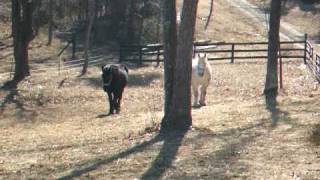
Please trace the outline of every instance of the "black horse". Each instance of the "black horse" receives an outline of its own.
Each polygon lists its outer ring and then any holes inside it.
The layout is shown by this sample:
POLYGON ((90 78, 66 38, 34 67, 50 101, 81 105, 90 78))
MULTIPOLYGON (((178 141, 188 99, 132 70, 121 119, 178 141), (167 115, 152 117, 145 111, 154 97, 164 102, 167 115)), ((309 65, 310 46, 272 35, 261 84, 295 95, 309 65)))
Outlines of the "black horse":
POLYGON ((109 98, 109 102, 110 108, 109 115, 113 114, 115 109, 117 114, 120 112, 120 108, 122 96, 123 92, 128 80, 128 69, 125 65, 121 65, 111 64, 113 65, 108 65, 102 66, 102 72, 103 88, 105 92, 107 92, 109 98))

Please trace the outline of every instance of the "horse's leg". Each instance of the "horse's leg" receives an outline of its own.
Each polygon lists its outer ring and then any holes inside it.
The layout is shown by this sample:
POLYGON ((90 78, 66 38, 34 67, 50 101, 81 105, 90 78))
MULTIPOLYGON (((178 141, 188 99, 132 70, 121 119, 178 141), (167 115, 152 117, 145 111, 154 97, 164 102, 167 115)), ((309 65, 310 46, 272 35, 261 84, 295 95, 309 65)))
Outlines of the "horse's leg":
POLYGON ((124 90, 124 86, 123 89, 122 87, 118 93, 117 92, 116 106, 116 113, 119 114, 121 109, 121 103, 122 95, 124 90))
POLYGON ((196 85, 192 85, 193 92, 194 96, 193 106, 195 107, 199 106, 199 101, 198 103, 199 99, 199 87, 196 85))
POLYGON ((108 92, 109 104, 109 115, 113 114, 114 108, 114 97, 113 97, 111 92, 108 91, 107 94, 108 92))
POLYGON ((207 90, 209 83, 205 84, 204 83, 201 87, 200 103, 201 106, 206 106, 205 100, 207 92, 207 90))

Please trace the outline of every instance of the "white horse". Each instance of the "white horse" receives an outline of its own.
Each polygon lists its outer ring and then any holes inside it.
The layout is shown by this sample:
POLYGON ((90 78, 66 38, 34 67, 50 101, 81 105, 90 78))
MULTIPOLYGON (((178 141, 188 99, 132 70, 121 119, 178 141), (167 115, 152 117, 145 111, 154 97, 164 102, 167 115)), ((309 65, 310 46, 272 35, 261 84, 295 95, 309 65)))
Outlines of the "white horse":
POLYGON ((193 105, 195 107, 204 106, 206 105, 205 100, 206 95, 208 86, 209 86, 212 76, 212 70, 211 66, 208 61, 207 56, 206 54, 198 54, 192 61, 192 79, 191 83, 194 96, 193 105), (199 88, 200 90, 200 101, 199 98, 199 88))

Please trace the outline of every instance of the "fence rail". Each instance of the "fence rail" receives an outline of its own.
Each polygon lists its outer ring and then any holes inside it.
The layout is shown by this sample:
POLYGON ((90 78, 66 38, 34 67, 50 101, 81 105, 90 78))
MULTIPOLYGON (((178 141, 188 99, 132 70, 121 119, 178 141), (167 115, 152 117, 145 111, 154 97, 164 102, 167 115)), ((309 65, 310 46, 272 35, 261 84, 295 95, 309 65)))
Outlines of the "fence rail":
POLYGON ((305 58, 305 63, 307 66, 307 67, 311 73, 320 84, 320 56, 319 54, 315 54, 315 59, 314 56, 314 49, 312 43, 311 43, 307 40, 306 39, 305 50, 305 55, 304 60, 305 58))
MULTIPOLYGON (((84 60, 86 59, 74 59, 76 60, 63 61, 59 61, 55 63, 45 64, 39 64, 31 63, 30 66, 30 70, 31 74, 36 74, 46 72, 54 72, 58 75, 63 72, 74 70, 78 68, 81 68, 84 64, 84 60)), ((107 58, 103 56, 93 56, 89 58, 88 65, 89 67, 101 65, 105 64, 108 60, 114 59, 114 57, 107 57, 107 58)), ((12 76, 14 72, 14 68, 9 68, 11 69, 4 72, 0 72, 0 80, 7 79, 11 79, 12 76)))
MULTIPOLYGON (((267 54, 268 50, 268 42, 216 42, 214 43, 206 41, 207 42, 194 42, 194 53, 207 53, 209 57, 208 60, 213 61, 230 60, 230 63, 234 63, 238 58, 238 60, 245 59, 264 59, 268 58, 267 54)), ((142 65, 143 63, 156 62, 158 64, 163 61, 163 44, 151 44, 149 45, 121 45, 119 49, 119 62, 133 62, 142 65)), ((313 49, 311 43, 307 39, 307 35, 305 35, 305 39, 298 41, 280 41, 280 51, 281 53, 279 57, 289 59, 303 59, 306 64, 307 55, 313 55, 313 49), (303 46, 305 48, 299 48, 303 46), (298 47, 294 47, 298 45, 298 47)))

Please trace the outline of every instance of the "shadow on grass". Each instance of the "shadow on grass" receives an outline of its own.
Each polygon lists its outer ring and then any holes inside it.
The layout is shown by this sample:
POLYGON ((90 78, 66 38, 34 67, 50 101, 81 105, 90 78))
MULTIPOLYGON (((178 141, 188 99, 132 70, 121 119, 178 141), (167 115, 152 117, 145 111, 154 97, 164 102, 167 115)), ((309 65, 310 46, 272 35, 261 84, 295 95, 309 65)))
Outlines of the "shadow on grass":
POLYGON ((95 117, 101 119, 103 118, 111 116, 113 114, 106 113, 108 114, 100 114, 95 117))
MULTIPOLYGON (((16 114, 15 114, 19 120, 22 118, 24 118, 30 120, 34 119, 37 113, 35 113, 37 112, 32 110, 26 109, 25 105, 20 99, 19 101, 19 96, 20 96, 16 88, 11 89, 7 90, 8 93, 7 94, 2 100, 1 98, 0 107, 0 115, 2 115, 6 108, 8 104, 15 104, 16 114)), ((0 89, 0 91, 5 91, 2 89, 0 89)))
POLYGON ((315 126, 312 131, 309 139, 311 143, 312 143, 317 146, 320 146, 320 124, 319 124, 315 125, 315 126))
MULTIPOLYGON (((307 12, 311 12, 312 14, 316 14, 320 12, 319 3, 319 1, 317 0, 285 0, 283 3, 282 11, 282 15, 287 15, 292 10, 296 8, 298 8, 302 11, 307 12)), ((260 7, 261 11, 265 11, 269 12, 270 11, 270 7, 269 4, 262 4, 261 2, 260 7)))
POLYGON ((130 155, 143 152, 143 150, 149 146, 151 146, 157 142, 164 141, 163 147, 161 149, 159 154, 156 159, 152 164, 152 165, 143 175, 141 179, 147 179, 152 176, 153 179, 159 179, 168 167, 169 168, 175 157, 182 140, 184 136, 187 131, 179 131, 177 132, 173 132, 166 134, 159 134, 152 139, 135 146, 134 147, 121 152, 113 156, 109 157, 101 157, 81 164, 75 169, 66 175, 57 179, 61 180, 68 179, 79 177, 84 174, 88 173, 97 169, 101 166, 106 165, 115 161, 126 157, 130 155))
POLYGON ((7 90, 9 91, 6 96, 5 96, 0 104, 0 116, 3 113, 7 105, 13 103, 15 104, 17 109, 23 111, 27 110, 24 107, 23 103, 16 99, 18 98, 15 98, 19 95, 17 89, 13 88, 15 89, 11 89, 7 90))
POLYGON ((101 88, 102 90, 102 81, 101 77, 88 77, 82 76, 84 77, 80 77, 80 79, 86 81, 88 84, 89 85, 96 88, 101 88))
MULTIPOLYGON (((0 51, 5 50, 14 46, 13 45, 6 45, 4 44, 2 45, 0 44, 0 51)), ((0 42, 1 43, 1 42, 0 42)))
POLYGON ((152 145, 158 142, 163 140, 165 138, 160 134, 159 134, 152 139, 135 146, 134 147, 121 152, 113 156, 109 157, 102 157, 94 159, 90 161, 85 162, 77 166, 79 167, 75 169, 66 175, 58 178, 60 180, 65 180, 77 177, 79 177, 84 174, 88 173, 97 169, 102 165, 106 165, 115 161, 126 157, 132 154, 135 154, 141 152, 147 147, 152 145))
POLYGON ((141 178, 142 180, 153 179, 160 179, 164 173, 172 164, 173 160, 174 160, 180 146, 185 135, 187 131, 182 131, 180 132, 175 132, 165 136, 164 139, 164 143, 158 155, 154 161, 153 162, 150 168, 143 174, 141 178))
MULTIPOLYGON (((128 85, 126 86, 133 87, 141 86, 145 87, 150 85, 153 81, 161 78, 161 75, 158 73, 149 73, 147 74, 133 74, 129 75, 128 85)), ((88 84, 89 85, 96 88, 101 88, 102 90, 102 82, 101 77, 81 77, 81 80, 83 80, 87 82, 88 84)))
POLYGON ((271 94, 265 95, 265 100, 266 108, 270 113, 271 123, 271 127, 275 127, 279 124, 278 123, 283 116, 285 117, 289 117, 289 113, 288 112, 284 112, 282 111, 278 108, 278 104, 276 98, 277 96, 275 94, 269 93, 271 94))
MULTIPOLYGON (((239 137, 226 141, 224 145, 217 150, 212 150, 208 149, 205 153, 203 152, 192 158, 189 158, 177 164, 177 166, 185 164, 189 165, 188 170, 187 168, 188 173, 180 172, 171 173, 166 179, 232 179, 237 178, 244 179, 248 178, 246 174, 249 170, 249 165, 242 161, 240 161, 240 157, 242 150, 246 149, 247 145, 254 141, 256 138, 261 136, 261 134, 251 134, 248 136, 239 137)), ((214 139, 212 138, 205 140, 207 138, 202 138, 202 142, 206 144, 214 139)), ((201 148, 195 148, 201 152, 201 148)), ((202 147, 201 143, 198 147, 202 147)))
MULTIPOLYGON (((87 161, 77 165, 72 169, 67 171, 66 170, 67 174, 59 178, 60 180, 76 178, 96 170, 102 166, 107 165, 116 161, 127 157, 134 154, 141 153, 148 147, 163 140, 163 145, 161 148, 159 153, 148 169, 142 174, 141 179, 158 179, 162 178, 164 173, 171 167, 174 160, 177 154, 178 150, 181 145, 187 131, 181 131, 179 132, 173 132, 166 134, 159 134, 150 140, 142 143, 131 148, 123 151, 117 154, 110 157, 106 156, 99 157, 92 160, 87 161)), ((185 143, 189 144, 193 143, 197 144, 201 138, 203 143, 209 142, 213 139, 216 138, 224 140, 229 136, 236 137, 234 136, 240 137, 245 131, 249 131, 264 125, 266 122, 257 122, 259 123, 250 124, 246 127, 227 130, 221 133, 217 134, 208 129, 195 128, 193 131, 199 132, 199 135, 197 135, 192 138, 187 139, 185 143)), ((238 151, 248 143, 252 141, 257 136, 257 133, 253 133, 253 135, 249 135, 239 139, 237 138, 232 138, 232 142, 225 145, 224 149, 218 150, 212 158, 218 160, 228 159, 229 162, 234 161, 234 157, 236 156, 238 151)))
POLYGON ((134 87, 137 86, 149 86, 153 81, 161 78, 161 74, 157 73, 150 73, 146 74, 137 74, 129 75, 129 79, 128 86, 134 87))
MULTIPOLYGON (((185 140, 184 145, 193 145, 192 147, 194 152, 198 152, 197 155, 188 158, 176 164, 177 167, 187 165, 186 168, 192 168, 179 171, 179 167, 172 170, 175 172, 169 174, 165 179, 229 179, 243 177, 242 173, 248 169, 248 165, 239 161, 241 151, 246 148, 249 143, 253 142, 256 138, 261 136, 261 133, 255 132, 256 129, 264 126, 267 122, 263 120, 240 128, 234 128, 228 129, 220 133, 217 133, 207 128, 194 128, 194 132, 199 134, 191 138, 185 140), (220 140, 225 144, 220 148, 216 148, 219 150, 211 150, 207 147, 208 143, 215 147, 215 140, 220 140), (202 149, 205 145, 204 151, 202 149)), ((147 179, 159 179, 156 168, 154 168, 154 174, 150 173, 147 179)), ((158 165, 158 169, 162 167, 158 165)), ((154 165, 151 167, 157 167, 154 165)))

